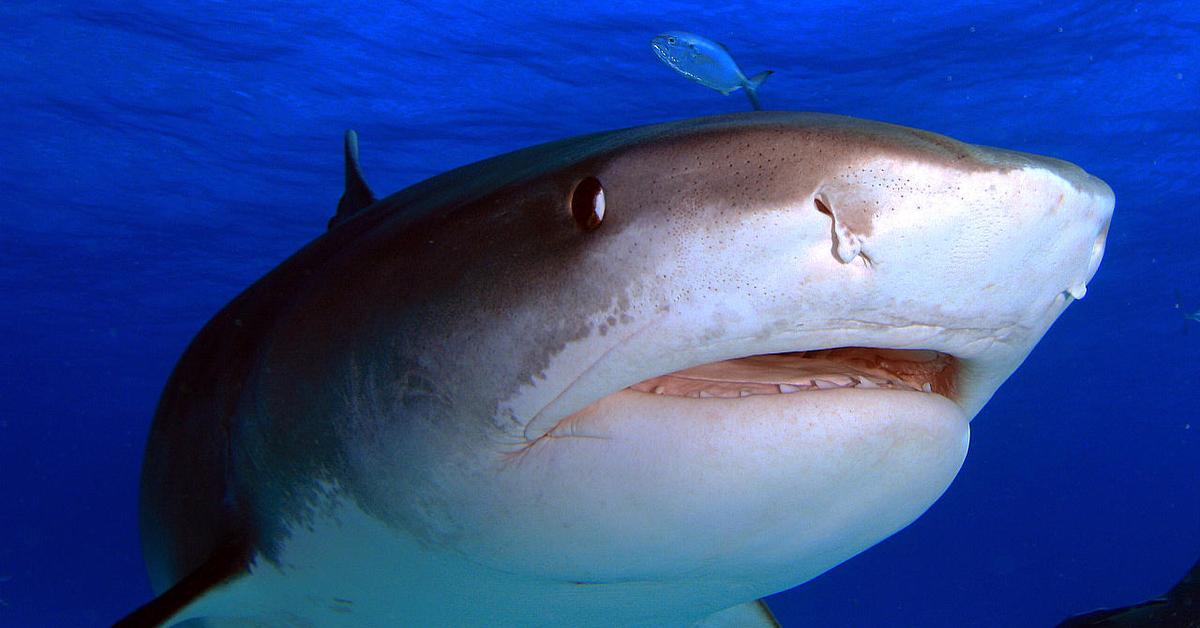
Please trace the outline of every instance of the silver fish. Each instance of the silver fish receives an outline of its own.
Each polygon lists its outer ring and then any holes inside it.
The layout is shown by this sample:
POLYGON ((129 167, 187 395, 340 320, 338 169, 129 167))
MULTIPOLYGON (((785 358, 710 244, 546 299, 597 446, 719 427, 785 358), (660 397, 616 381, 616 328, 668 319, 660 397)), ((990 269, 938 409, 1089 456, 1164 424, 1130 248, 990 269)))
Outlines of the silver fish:
POLYGON ((652 39, 651 45, 656 54, 662 61, 687 78, 727 95, 738 89, 743 89, 755 110, 761 110, 762 106, 757 95, 758 86, 774 71, 767 70, 747 78, 724 45, 701 36, 680 31, 668 31, 652 39))

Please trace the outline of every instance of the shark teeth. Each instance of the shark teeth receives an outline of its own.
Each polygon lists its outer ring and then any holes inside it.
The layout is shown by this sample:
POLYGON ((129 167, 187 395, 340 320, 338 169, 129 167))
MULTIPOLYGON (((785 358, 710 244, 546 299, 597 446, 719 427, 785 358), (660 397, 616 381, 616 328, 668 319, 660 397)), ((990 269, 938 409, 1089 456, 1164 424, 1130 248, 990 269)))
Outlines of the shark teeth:
POLYGON ((697 399, 732 399, 844 388, 887 389, 943 394, 947 377, 944 370, 953 358, 930 351, 906 352, 859 349, 825 350, 802 353, 755 356, 705 364, 645 380, 631 386, 632 390, 663 396, 686 397, 697 399))
POLYGON ((794 383, 783 382, 776 384, 724 382, 713 382, 668 376, 664 376, 634 385, 631 389, 660 396, 679 396, 703 399, 722 398, 740 398, 755 396, 847 388, 908 390, 929 393, 933 392, 932 384, 928 382, 918 385, 881 378, 829 375, 824 377, 807 379, 807 381, 794 383))
POLYGON ((758 383, 715 382, 665 376, 635 385, 630 389, 662 396, 680 396, 701 399, 721 398, 725 399, 778 394, 789 394, 799 392, 850 388, 873 389, 891 389, 932 392, 932 385, 927 382, 918 387, 908 383, 864 376, 850 376, 830 374, 824 377, 812 378, 802 382, 791 383, 785 382, 769 385, 758 383))

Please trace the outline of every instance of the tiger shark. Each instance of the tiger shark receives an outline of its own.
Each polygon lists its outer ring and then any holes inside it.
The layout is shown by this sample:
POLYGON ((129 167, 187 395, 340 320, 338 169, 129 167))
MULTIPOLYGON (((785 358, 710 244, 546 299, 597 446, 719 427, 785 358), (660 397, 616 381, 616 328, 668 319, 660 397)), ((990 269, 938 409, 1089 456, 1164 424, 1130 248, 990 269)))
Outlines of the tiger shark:
POLYGON ((159 596, 121 621, 123 626, 204 621, 209 625, 432 626, 775 625, 760 598, 810 580, 901 529, 929 508, 955 477, 967 452, 970 422, 1071 301, 1081 298, 1102 257, 1115 198, 1107 184, 1064 161, 959 142, 943 136, 884 123, 813 113, 756 112, 623 129, 544 144, 464 166, 378 200, 362 178, 355 134, 346 135, 346 191, 328 230, 230 302, 194 338, 165 387, 148 441, 142 478, 140 519, 148 574, 159 596))

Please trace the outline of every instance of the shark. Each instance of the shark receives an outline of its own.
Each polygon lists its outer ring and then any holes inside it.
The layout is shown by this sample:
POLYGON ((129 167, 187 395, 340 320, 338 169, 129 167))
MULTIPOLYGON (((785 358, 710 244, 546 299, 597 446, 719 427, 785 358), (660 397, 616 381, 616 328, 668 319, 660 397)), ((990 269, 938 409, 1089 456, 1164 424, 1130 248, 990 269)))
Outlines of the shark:
POLYGON ((1118 628, 1200 628, 1200 560, 1198 560, 1182 578, 1166 593, 1147 601, 1115 609, 1102 609, 1071 617, 1059 623, 1057 628, 1084 628, 1089 627, 1118 628))
POLYGON ((971 420, 1088 283, 1100 264, 1115 201, 1110 186, 1069 162, 969 144, 928 132, 840 115, 749 111, 597 133, 527 148, 450 171, 378 200, 363 179, 355 133, 345 136, 346 189, 328 230, 240 294, 199 331, 167 381, 148 438, 141 481, 140 528, 154 598, 117 625, 384 625, 769 626, 776 622, 760 598, 810 580, 910 524, 947 489, 967 455, 971 420))

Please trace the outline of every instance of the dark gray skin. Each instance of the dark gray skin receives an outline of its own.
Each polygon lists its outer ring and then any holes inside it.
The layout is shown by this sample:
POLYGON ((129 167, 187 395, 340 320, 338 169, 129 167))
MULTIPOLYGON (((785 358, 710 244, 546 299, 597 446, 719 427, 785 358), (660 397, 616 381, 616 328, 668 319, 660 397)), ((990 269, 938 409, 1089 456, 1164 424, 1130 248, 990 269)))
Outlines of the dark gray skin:
MULTIPOLYGON (((142 526, 147 558, 156 587, 171 583, 200 566, 214 548, 230 537, 245 538, 269 555, 278 538, 271 522, 255 517, 251 508, 303 519, 316 479, 335 479, 347 486, 356 486, 338 443, 358 439, 379 425, 346 425, 324 418, 350 415, 342 390, 356 384, 385 397, 382 403, 404 409, 389 419, 416 423, 430 440, 460 439, 463 423, 443 418, 456 411, 479 417, 472 438, 515 439, 515 432, 488 425, 497 397, 531 375, 546 358, 538 351, 585 332, 565 316, 495 339, 510 346, 492 347, 526 363, 516 381, 498 381, 466 362, 443 366, 421 362, 440 359, 440 345, 452 335, 470 333, 470 326, 488 324, 486 318, 516 307, 552 282, 574 286, 563 309, 581 301, 600 304, 612 298, 594 281, 573 280, 572 256, 592 239, 620 229, 620 218, 609 221, 604 232, 584 233, 562 203, 575 183, 604 152, 605 140, 624 145, 632 134, 658 135, 671 130, 655 128, 594 135, 538 146, 454 170, 388 197, 309 244, 237 297, 208 323, 185 352, 166 387, 151 431, 142 478, 142 526), (518 238, 495 241, 488 232, 495 223, 475 220, 496 204, 511 204, 514 213, 536 213, 537 219, 519 221, 518 238), (500 258, 523 261, 491 285, 470 285, 478 271, 500 258), (496 255, 475 259, 439 242, 448 231, 456 242, 487 242, 496 255), (468 312, 465 330, 439 328, 437 320, 451 320, 445 306, 468 312), (472 399, 455 398, 451 389, 484 386, 499 389, 472 399), (480 294, 478 302, 438 303, 437 294, 480 294), (458 381, 433 381, 426 373, 435 370, 458 374, 458 381), (419 334, 396 322, 413 318, 424 321, 419 334), (458 199, 445 199, 445 188, 458 189, 458 199), (347 375, 368 365, 377 372, 347 375), (527 277, 543 277, 544 284, 529 284, 527 277), (427 312, 411 313, 414 303, 427 312), (400 393, 391 382, 404 381, 400 393), (466 283, 462 291, 445 288, 466 283)), ((423 456, 426 443, 398 456, 423 456)), ((355 498, 370 504, 374 497, 366 490, 355 498)))
MULTIPOLYGON (((470 260, 436 244, 440 231, 468 232, 480 226, 471 216, 505 200, 505 187, 553 171, 556 176, 538 182, 542 195, 528 195, 528 211, 545 211, 544 219, 524 223, 542 229, 519 240, 489 243, 512 255, 532 240, 553 243, 546 256, 585 246, 588 239, 558 202, 538 203, 539 197, 566 196, 578 175, 558 168, 577 161, 579 171, 586 169, 585 155, 604 135, 538 146, 452 171, 394 194, 311 243, 241 294, 212 319, 196 337, 167 383, 151 432, 143 471, 141 520, 147 560, 156 588, 163 588, 201 566, 215 548, 236 537, 269 554, 280 532, 251 510, 285 513, 282 517, 303 519, 317 479, 337 479, 347 486, 356 486, 338 445, 378 426, 350 426, 315 417, 345 416, 345 399, 330 393, 357 364, 382 364, 378 379, 404 378, 403 393, 388 393, 385 403, 403 406, 402 421, 420 423, 431 439, 439 440, 440 416, 450 412, 456 402, 447 391, 474 378, 486 385, 513 386, 454 366, 463 381, 436 383, 421 374, 428 369, 410 358, 428 353, 450 330, 423 329, 418 338, 393 323, 408 316, 397 310, 439 288, 411 280, 423 276, 470 281, 470 260), (448 186, 460 190, 459 199, 430 198, 426 190, 441 192, 448 186), (321 317, 291 314, 321 312, 321 317), (429 209, 450 209, 429 216, 429 209)), ((387 391, 395 388, 365 373, 350 379, 366 388, 387 391)), ((548 279, 574 269, 535 259, 548 279)), ((564 319, 564 328, 532 330, 569 337, 578 332, 564 319)), ((478 424, 475 438, 497 437, 493 427, 478 424)), ((578 298, 604 300, 608 295, 588 294, 586 281, 578 298)), ((487 418, 493 408, 480 406, 472 414, 487 418)), ((507 290, 480 286, 502 298, 507 290)), ((485 229, 471 237, 490 240, 485 229)), ((519 355, 521 359, 537 362, 537 355, 519 355)), ((405 455, 421 456, 420 446, 405 455)), ((356 496, 370 504, 371 494, 356 496)))

